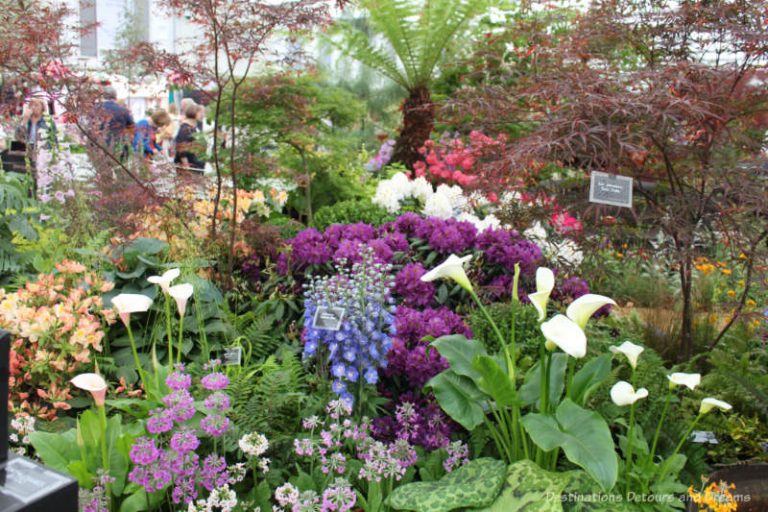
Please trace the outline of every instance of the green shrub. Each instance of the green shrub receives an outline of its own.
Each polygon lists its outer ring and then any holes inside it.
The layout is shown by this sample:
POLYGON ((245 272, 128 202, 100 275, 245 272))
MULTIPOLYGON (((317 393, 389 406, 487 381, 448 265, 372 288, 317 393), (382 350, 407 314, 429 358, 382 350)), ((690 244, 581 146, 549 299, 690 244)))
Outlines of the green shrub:
POLYGON ((344 224, 362 222, 370 224, 374 226, 379 226, 394 219, 394 216, 390 214, 383 208, 374 204, 368 199, 350 200, 343 201, 327 206, 321 208, 316 212, 313 223, 316 228, 322 231, 332 224, 344 224))

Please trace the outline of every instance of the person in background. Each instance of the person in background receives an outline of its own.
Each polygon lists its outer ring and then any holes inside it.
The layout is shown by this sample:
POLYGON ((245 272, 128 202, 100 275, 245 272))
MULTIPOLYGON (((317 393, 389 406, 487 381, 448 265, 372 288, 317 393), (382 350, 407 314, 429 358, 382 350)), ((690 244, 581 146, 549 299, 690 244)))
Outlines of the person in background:
POLYGON ((129 141, 132 141, 134 128, 135 124, 131 112, 124 106, 120 105, 117 101, 117 92, 112 86, 105 86, 102 92, 103 100, 99 106, 97 112, 100 118, 99 130, 101 138, 109 149, 113 149, 123 159, 128 156, 129 141))
POLYGON ((21 124, 16 128, 15 135, 15 139, 29 147, 34 148, 38 142, 43 142, 41 135, 48 130, 55 132, 55 126, 52 121, 48 122, 45 117, 46 104, 41 98, 31 98, 23 112, 21 124))
POLYGON ((174 162, 181 168, 194 169, 202 171, 205 166, 205 162, 197 155, 204 150, 204 144, 196 140, 198 116, 201 107, 194 103, 186 107, 175 141, 176 147, 174 162))
POLYGON ((158 110, 147 119, 142 120, 136 123, 135 134, 133 142, 133 148, 136 153, 142 152, 144 156, 151 157, 162 153, 162 141, 158 141, 157 133, 162 131, 171 124, 171 119, 168 113, 164 110, 158 110))

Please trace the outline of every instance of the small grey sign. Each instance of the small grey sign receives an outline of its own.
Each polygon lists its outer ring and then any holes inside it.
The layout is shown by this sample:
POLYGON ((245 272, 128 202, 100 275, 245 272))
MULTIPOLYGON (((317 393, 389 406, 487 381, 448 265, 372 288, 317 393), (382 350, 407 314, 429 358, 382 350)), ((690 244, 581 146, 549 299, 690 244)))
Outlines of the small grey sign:
POLYGON ((633 188, 633 178, 594 171, 591 174, 589 202, 632 208, 633 188))
POLYGON ((313 319, 313 327, 317 329, 336 331, 340 329, 345 313, 345 309, 340 307, 318 307, 313 319))
POLYGON ((0 490, 4 494, 11 496, 25 503, 29 503, 69 483, 65 477, 22 458, 14 458, 6 465, 6 483, 0 490))
POLYGON ((234 347, 230 347, 225 349, 223 359, 223 365, 228 366, 238 366, 242 364, 242 349, 239 345, 234 347))
POLYGON ((692 442, 702 444, 720 444, 715 436, 714 432, 708 431, 692 431, 692 442))

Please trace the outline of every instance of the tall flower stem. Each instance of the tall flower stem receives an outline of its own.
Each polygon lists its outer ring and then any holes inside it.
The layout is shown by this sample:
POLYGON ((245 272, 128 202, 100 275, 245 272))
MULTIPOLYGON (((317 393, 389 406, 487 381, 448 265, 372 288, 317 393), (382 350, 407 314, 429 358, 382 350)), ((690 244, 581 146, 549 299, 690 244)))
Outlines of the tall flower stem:
POLYGON ((702 413, 699 413, 691 424, 686 432, 682 437, 677 445, 670 458, 674 457, 679 451, 683 445, 688 439, 693 430, 703 415, 702 413))
MULTIPOLYGON (((657 425, 656 429, 649 454, 644 466, 645 470, 644 472, 647 476, 647 471, 653 462, 661 430, 667 414, 673 393, 672 391, 672 387, 670 386, 667 393, 661 415, 657 425)), ((649 484, 646 481, 646 486, 649 484)))
MULTIPOLYGON (((107 420, 105 406, 101 405, 96 407, 99 413, 101 436, 101 447, 102 467, 105 475, 109 475, 110 463, 107 434, 107 420)), ((112 495, 111 492, 111 485, 108 479, 105 481, 105 488, 106 496, 109 504, 110 504, 112 495)))
POLYGON ((165 293, 165 309, 166 325, 168 345, 168 360, 169 368, 173 367, 173 341, 171 321, 170 297, 165 293))
MULTIPOLYGON (((626 493, 627 497, 629 495, 630 485, 630 473, 633 462, 632 457, 635 420, 635 412, 636 402, 633 402, 630 407, 630 415, 627 444, 627 449, 625 469, 626 493)), ((636 370, 634 366, 632 368, 632 375, 631 382, 634 390, 636 383, 636 370)))
POLYGON ((184 319, 184 315, 180 315, 179 333, 178 344, 177 359, 177 363, 181 364, 182 349, 183 333, 184 319))
POLYGON ((574 375, 575 367, 575 358, 571 357, 568 357, 567 364, 566 392, 565 397, 572 398, 571 393, 574 375))
POLYGON ((146 384, 144 372, 139 358, 134 337, 130 325, 130 321, 125 323, 128 333, 130 342, 135 365, 144 389, 145 393, 147 393, 148 389, 146 384))

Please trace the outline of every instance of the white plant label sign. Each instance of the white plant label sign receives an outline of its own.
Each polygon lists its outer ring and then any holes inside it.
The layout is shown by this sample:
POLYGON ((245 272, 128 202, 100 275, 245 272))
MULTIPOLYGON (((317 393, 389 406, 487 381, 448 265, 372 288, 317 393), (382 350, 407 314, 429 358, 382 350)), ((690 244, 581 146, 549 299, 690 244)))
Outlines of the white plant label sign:
POLYGON ((313 318, 313 328, 334 331, 338 331, 342 324, 345 313, 345 308, 337 307, 322 307, 318 307, 313 318))

